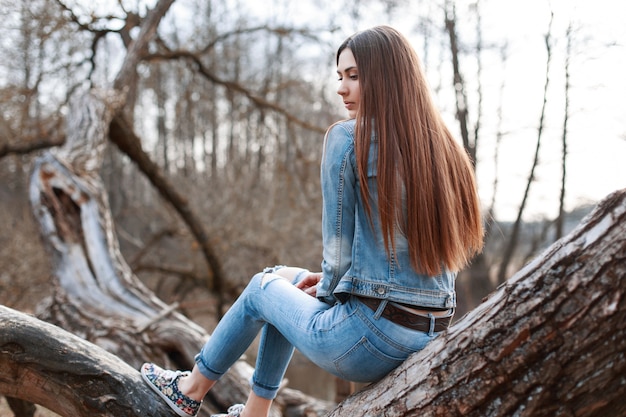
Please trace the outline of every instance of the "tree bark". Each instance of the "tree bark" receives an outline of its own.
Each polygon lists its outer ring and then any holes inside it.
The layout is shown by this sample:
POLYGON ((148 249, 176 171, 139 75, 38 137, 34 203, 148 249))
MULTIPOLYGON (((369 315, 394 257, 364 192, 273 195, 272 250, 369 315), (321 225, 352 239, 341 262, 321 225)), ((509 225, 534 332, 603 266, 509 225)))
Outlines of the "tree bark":
POLYGON ((414 355, 382 381, 349 398, 328 416, 443 416, 447 417, 550 416, 625 416, 626 410, 624 375, 626 366, 626 189, 610 195, 570 234, 553 245, 494 292, 490 297, 422 351, 414 355))
POLYGON ((6 307, 0 305, 0 390, 3 394, 40 404, 62 416, 85 417, 91 416, 132 417, 136 416, 169 417, 173 415, 164 402, 160 401, 142 380, 139 372, 115 356, 88 342, 57 327, 6 307))
MULTIPOLYGON (((62 416, 75 417, 170 417, 175 415, 165 404, 143 381, 138 371, 114 355, 89 342, 55 326, 4 306, 0 307, 0 392, 12 398, 14 404, 17 398, 26 402, 21 404, 25 413, 29 410, 34 411, 34 407, 28 407, 26 401, 40 404, 62 416)), ((332 407, 332 403, 315 400, 295 390, 284 388, 277 402, 284 411, 285 417, 308 416, 322 416, 332 407)), ((272 416, 283 415, 274 410, 272 416)))
POLYGON ((37 409, 35 405, 28 401, 12 397, 6 397, 6 400, 9 407, 14 414, 14 417, 34 417, 37 409))

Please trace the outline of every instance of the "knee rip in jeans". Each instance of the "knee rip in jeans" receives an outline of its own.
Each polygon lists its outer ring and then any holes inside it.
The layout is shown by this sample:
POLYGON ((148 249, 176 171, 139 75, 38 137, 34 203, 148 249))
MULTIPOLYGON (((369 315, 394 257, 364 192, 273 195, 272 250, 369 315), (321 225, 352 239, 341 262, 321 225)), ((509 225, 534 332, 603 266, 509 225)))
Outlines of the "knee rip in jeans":
POLYGON ((271 282, 277 279, 285 279, 285 278, 281 276, 271 272, 267 272, 262 275, 261 280, 261 289, 265 289, 266 286, 271 282))

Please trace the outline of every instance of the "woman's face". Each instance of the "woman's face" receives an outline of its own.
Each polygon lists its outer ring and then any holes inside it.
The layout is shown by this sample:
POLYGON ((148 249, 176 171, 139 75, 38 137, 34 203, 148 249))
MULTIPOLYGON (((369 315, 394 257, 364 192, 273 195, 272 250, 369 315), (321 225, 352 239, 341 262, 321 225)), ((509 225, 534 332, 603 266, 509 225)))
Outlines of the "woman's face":
POLYGON ((358 72, 353 54, 351 50, 346 48, 340 53, 338 61, 337 70, 339 78, 339 87, 337 92, 342 98, 350 118, 355 118, 360 102, 360 89, 358 76, 358 72))

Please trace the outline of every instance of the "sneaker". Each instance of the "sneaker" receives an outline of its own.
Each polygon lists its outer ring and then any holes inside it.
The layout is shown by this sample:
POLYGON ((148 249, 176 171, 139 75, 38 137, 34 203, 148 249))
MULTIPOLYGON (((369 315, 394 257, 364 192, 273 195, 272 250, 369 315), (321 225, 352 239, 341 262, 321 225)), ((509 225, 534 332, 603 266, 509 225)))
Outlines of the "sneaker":
POLYGON ((189 375, 189 371, 185 372, 177 371, 165 370, 154 364, 146 363, 141 366, 141 375, 144 380, 168 405, 178 415, 184 417, 195 417, 203 403, 194 400, 181 393, 178 387, 178 382, 181 377, 189 375))
POLYGON ((213 415, 210 417, 239 417, 243 411, 244 409, 244 405, 242 404, 236 404, 228 408, 228 413, 226 414, 219 414, 213 415))

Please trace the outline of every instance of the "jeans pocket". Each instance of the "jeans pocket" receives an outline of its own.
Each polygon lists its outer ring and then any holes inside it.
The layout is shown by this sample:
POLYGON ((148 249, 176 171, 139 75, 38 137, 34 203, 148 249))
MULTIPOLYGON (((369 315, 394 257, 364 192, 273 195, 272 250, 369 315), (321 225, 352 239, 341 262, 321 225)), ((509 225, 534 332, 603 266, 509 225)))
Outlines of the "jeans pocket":
POLYGON ((384 353, 374 346, 366 337, 362 337, 351 349, 334 361, 335 366, 338 376, 344 379, 356 382, 373 382, 379 380, 402 363, 406 358, 393 357, 384 353))

